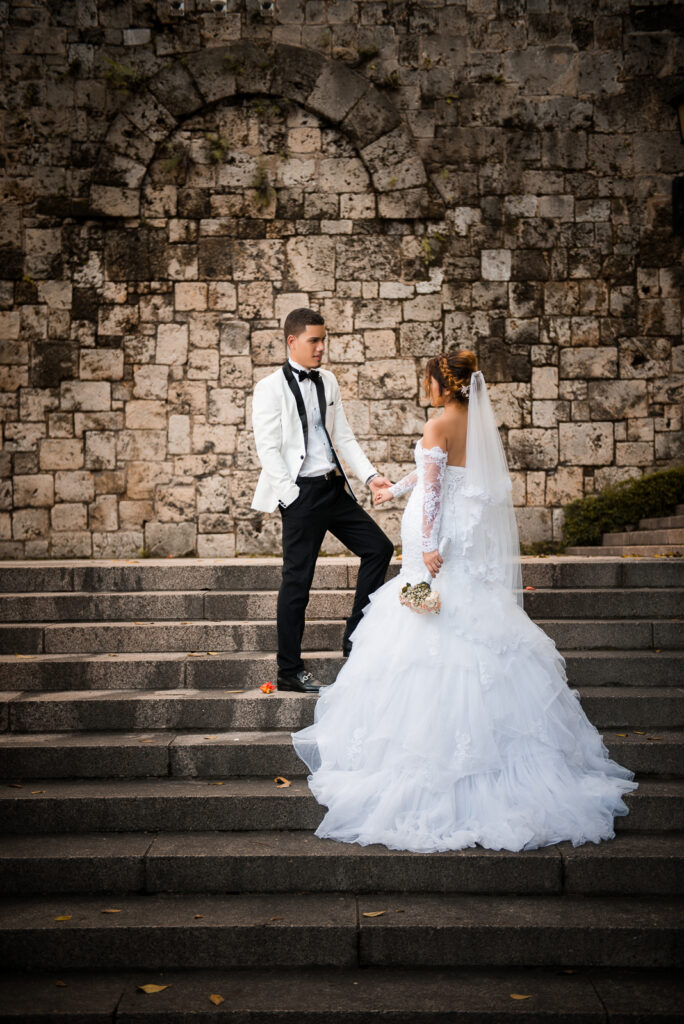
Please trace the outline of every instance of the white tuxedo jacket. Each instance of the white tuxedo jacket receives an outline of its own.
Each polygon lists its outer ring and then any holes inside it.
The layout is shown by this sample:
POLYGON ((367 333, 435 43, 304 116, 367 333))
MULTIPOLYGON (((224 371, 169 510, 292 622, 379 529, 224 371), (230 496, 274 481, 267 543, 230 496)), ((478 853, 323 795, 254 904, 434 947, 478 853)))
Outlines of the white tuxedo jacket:
MULTIPOLYGON (((281 501, 286 506, 295 501, 301 488, 295 482, 306 454, 304 433, 295 398, 281 366, 275 372, 257 383, 253 397, 252 422, 257 452, 262 468, 251 506, 255 510, 273 512, 281 501)), ((364 482, 377 471, 363 453, 351 430, 344 412, 338 383, 332 372, 322 369, 320 372, 326 400, 325 425, 337 455, 348 464, 354 475, 364 482)))

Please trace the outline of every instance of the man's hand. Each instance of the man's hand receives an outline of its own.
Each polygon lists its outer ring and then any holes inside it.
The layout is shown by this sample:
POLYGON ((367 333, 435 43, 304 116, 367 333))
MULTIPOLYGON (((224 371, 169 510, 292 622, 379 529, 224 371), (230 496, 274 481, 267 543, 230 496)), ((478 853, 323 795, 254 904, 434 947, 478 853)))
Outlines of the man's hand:
POLYGON ((369 486, 374 495, 378 491, 392 486, 391 481, 385 477, 377 475, 371 479, 369 483, 369 486))
POLYGON ((385 502, 392 500, 394 496, 390 488, 384 488, 380 489, 375 489, 373 496, 373 501, 375 506, 381 505, 385 502))
POLYGON ((433 551, 423 553, 423 560, 430 573, 433 578, 436 577, 443 563, 443 559, 438 550, 436 549, 433 551))

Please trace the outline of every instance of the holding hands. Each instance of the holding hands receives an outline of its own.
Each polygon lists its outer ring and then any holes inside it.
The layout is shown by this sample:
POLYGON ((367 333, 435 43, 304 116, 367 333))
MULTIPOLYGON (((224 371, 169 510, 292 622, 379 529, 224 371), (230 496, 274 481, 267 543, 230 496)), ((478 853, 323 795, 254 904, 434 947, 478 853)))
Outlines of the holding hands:
POLYGON ((379 505, 393 497, 389 489, 392 485, 388 478, 378 475, 373 478, 369 484, 373 498, 374 505, 379 505))

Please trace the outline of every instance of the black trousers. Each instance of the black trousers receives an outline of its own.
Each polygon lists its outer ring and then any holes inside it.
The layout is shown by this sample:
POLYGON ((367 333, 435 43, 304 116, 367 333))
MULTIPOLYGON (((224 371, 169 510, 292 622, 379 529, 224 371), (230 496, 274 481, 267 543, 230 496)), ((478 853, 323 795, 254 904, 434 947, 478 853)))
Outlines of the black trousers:
POLYGON ((353 608, 345 629, 345 639, 351 634, 361 618, 370 594, 382 585, 393 551, 393 544, 370 516, 344 489, 344 479, 339 475, 327 480, 323 478, 299 478, 300 494, 294 503, 281 511, 282 521, 283 571, 277 606, 278 668, 281 673, 294 673, 302 668, 301 645, 310 590, 318 554, 326 532, 330 532, 361 559, 353 608))

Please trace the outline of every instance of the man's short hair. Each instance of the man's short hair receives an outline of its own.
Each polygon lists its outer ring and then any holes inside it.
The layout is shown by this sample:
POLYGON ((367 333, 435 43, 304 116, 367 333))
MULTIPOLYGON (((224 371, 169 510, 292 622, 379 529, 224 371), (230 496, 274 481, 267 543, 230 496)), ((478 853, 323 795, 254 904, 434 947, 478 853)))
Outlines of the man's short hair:
POLYGON ((316 311, 305 307, 292 310, 287 316, 284 323, 284 333, 286 344, 290 335, 297 337, 303 333, 309 325, 320 326, 325 324, 323 316, 316 311))

